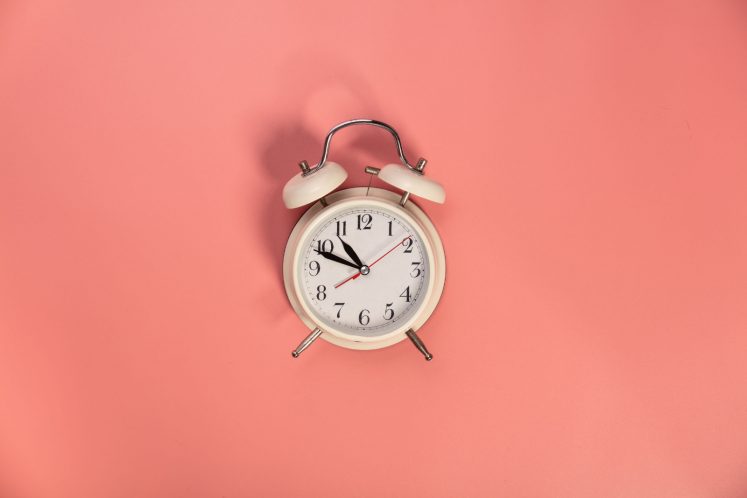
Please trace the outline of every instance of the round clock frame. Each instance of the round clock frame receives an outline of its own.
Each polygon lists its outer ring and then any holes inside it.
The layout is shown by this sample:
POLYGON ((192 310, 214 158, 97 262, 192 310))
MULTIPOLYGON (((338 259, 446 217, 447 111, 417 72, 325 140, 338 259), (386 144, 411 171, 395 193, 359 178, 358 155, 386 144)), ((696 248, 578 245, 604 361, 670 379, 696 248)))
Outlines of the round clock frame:
POLYGON ((283 273, 286 292, 293 309, 309 328, 321 331, 320 337, 333 344, 351 349, 366 350, 383 348, 397 343, 407 338, 411 330, 412 334, 425 323, 434 311, 442 295, 446 273, 445 255, 441 239, 434 225, 425 213, 412 201, 407 202, 404 206, 400 204, 401 196, 391 191, 379 188, 354 187, 329 194, 325 198, 325 203, 317 202, 306 211, 297 223, 288 240, 284 254, 283 273), (305 246, 301 244, 318 228, 321 223, 337 213, 358 208, 376 208, 376 206, 393 212, 413 227, 422 241, 428 262, 427 271, 429 275, 428 284, 421 298, 421 303, 410 317, 391 331, 379 336, 367 337, 348 333, 321 322, 317 317, 304 298, 302 284, 299 280, 300 270, 299 265, 303 265, 302 259, 305 246))

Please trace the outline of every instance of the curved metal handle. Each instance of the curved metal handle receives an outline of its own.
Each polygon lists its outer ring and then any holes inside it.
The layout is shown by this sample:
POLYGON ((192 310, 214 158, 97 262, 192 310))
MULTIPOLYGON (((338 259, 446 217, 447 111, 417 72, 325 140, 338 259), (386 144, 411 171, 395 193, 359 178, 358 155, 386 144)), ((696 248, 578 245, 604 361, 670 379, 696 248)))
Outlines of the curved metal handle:
POLYGON ((422 174, 422 170, 426 162, 422 157, 415 166, 411 165, 406 159, 399 136, 395 129, 386 123, 377 120, 369 119, 355 119, 343 122, 333 127, 328 133, 325 139, 322 156, 318 164, 312 167, 306 166, 306 170, 304 167, 305 162, 301 162, 301 166, 304 171, 303 175, 307 176, 323 168, 327 160, 331 142, 333 135, 338 131, 344 128, 355 125, 369 125, 385 129, 390 132, 394 139, 398 154, 402 164, 417 173, 422 174))

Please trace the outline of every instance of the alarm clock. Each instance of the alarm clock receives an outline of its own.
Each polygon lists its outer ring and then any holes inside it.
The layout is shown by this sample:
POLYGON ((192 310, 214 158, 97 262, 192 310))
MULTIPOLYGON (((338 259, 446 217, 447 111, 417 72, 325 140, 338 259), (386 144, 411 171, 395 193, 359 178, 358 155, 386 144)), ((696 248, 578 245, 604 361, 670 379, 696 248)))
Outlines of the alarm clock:
POLYGON ((311 204, 292 230, 285 249, 283 267, 284 284, 291 305, 302 321, 311 331, 291 354, 296 358, 319 337, 335 345, 356 350, 369 350, 392 346, 408 337, 428 361, 433 357, 417 333, 434 311, 442 295, 446 271, 444 249, 437 230, 424 211, 413 202, 412 196, 439 203, 445 202, 445 190, 440 184, 424 176, 426 160, 421 158, 414 166, 406 159, 398 132, 387 123, 371 119, 355 119, 335 125, 326 136, 321 160, 312 167, 305 160, 299 163, 301 171, 289 180, 282 191, 285 207, 292 209, 311 204), (332 138, 337 131, 353 125, 369 125, 387 130, 393 136, 400 161, 378 168, 367 166, 364 171, 398 190, 391 190, 369 186, 337 190, 347 177, 347 171, 338 164, 327 160, 332 138))

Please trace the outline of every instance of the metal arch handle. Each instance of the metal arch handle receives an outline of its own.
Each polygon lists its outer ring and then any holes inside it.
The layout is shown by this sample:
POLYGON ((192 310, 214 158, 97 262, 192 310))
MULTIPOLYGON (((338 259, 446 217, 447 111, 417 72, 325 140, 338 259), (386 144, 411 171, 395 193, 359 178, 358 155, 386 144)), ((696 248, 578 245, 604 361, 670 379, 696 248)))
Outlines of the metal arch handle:
POLYGON ((329 153, 330 146, 332 138, 337 131, 350 126, 359 125, 369 125, 385 129, 393 136, 399 157, 402 164, 417 173, 422 174, 422 170, 425 165, 425 159, 420 159, 417 165, 410 164, 405 157, 400 138, 396 130, 391 126, 384 122, 372 119, 355 119, 343 122, 333 127, 326 136, 323 148, 323 154, 318 164, 303 172, 304 176, 309 175, 323 168, 326 163, 329 153))

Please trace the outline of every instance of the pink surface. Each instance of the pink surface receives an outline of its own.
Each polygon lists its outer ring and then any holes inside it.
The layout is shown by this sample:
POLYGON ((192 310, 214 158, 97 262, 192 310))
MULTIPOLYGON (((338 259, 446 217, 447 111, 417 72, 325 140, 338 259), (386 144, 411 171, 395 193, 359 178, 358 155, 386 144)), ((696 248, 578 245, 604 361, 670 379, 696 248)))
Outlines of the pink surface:
MULTIPOLYGON (((451 6, 427 2, 69 2, 9 0, 0 5, 0 497, 498 497, 738 497, 747 494, 747 65, 747 9, 742 2, 458 2, 451 6), (450 269, 443 302, 421 334, 436 357, 426 364, 409 343, 375 352, 352 352, 319 342, 296 361, 289 354, 306 332, 286 300, 280 276, 281 249, 300 211, 286 211, 279 190, 303 157, 315 163, 325 131, 338 121, 365 115, 390 122, 401 131, 409 155, 429 158, 429 174, 447 186, 446 205, 423 204, 443 235, 450 269)), ((348 130, 334 144, 332 158, 354 169, 349 184, 363 184, 362 166, 393 160, 390 138, 379 130, 348 130)))

